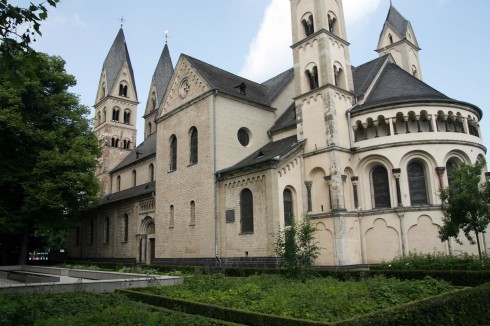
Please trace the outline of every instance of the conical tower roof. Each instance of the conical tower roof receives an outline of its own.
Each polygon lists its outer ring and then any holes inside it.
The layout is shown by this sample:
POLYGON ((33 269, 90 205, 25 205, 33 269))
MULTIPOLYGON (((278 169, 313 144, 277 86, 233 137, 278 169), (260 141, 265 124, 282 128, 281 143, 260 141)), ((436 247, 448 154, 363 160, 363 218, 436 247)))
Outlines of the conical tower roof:
POLYGON ((106 71, 107 89, 109 95, 112 92, 116 82, 118 76, 125 63, 127 63, 130 73, 131 77, 134 87, 134 92, 137 102, 137 97, 135 81, 134 75, 125 39, 124 33, 121 27, 115 39, 103 64, 103 69, 106 71))
POLYGON ((406 37, 409 24, 409 21, 401 15, 401 13, 392 5, 391 4, 387 17, 385 24, 389 24, 393 29, 399 36, 399 37, 403 39, 406 37))
POLYGON ((155 86, 158 103, 161 103, 162 100, 171 78, 174 71, 174 69, 169 51, 168 45, 166 43, 161 55, 152 78, 152 81, 155 86))

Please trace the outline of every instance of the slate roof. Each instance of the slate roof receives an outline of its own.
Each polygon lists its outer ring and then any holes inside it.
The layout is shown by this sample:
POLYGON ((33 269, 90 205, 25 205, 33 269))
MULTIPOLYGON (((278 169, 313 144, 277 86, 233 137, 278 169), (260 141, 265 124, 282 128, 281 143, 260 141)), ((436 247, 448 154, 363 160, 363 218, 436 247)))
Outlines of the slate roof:
POLYGON ((130 198, 131 198, 148 194, 155 192, 155 181, 153 181, 148 183, 117 192, 105 196, 99 201, 99 206, 101 206, 130 198))
POLYGON ((409 21, 403 17, 399 11, 392 5, 391 5, 389 10, 385 24, 389 24, 393 29, 399 36, 402 39, 406 37, 409 23, 409 21))
POLYGON ((270 142, 230 168, 224 169, 218 172, 220 174, 244 168, 251 167, 271 161, 275 162, 279 161, 292 151, 302 145, 305 141, 298 141, 296 136, 292 136, 274 142, 270 142))
POLYGON ((216 89, 224 93, 256 102, 260 104, 269 106, 275 98, 282 88, 284 88, 289 80, 293 77, 293 71, 291 69, 261 84, 252 81, 236 75, 199 60, 186 55, 181 55, 185 57, 196 70, 205 80, 211 88, 216 89), (239 86, 244 83, 246 87, 245 92, 247 94, 242 94, 239 90, 239 86))
POLYGON ((172 76, 174 69, 169 51, 167 44, 166 43, 162 52, 151 81, 155 84, 156 88, 157 98, 159 105, 162 101, 168 85, 172 76))
POLYGON ((269 132, 273 134, 278 132, 280 131, 287 130, 293 128, 295 128, 297 123, 296 118, 296 107, 294 101, 276 121, 272 127, 270 128, 269 132))
POLYGON ((114 173, 136 163, 147 159, 152 156, 156 155, 156 149, 157 133, 153 133, 146 138, 142 143, 131 151, 111 172, 114 173))
POLYGON ((371 85, 374 79, 384 63, 390 55, 388 54, 368 62, 358 67, 352 67, 354 86, 355 92, 357 96, 361 96, 365 94, 365 93, 371 85))
POLYGON ((106 71, 107 89, 107 94, 111 93, 115 85, 116 80, 125 62, 127 62, 132 80, 133 82, 136 100, 137 102, 137 97, 135 81, 134 75, 125 39, 124 33, 122 27, 118 33, 114 41, 104 62, 103 67, 106 71))

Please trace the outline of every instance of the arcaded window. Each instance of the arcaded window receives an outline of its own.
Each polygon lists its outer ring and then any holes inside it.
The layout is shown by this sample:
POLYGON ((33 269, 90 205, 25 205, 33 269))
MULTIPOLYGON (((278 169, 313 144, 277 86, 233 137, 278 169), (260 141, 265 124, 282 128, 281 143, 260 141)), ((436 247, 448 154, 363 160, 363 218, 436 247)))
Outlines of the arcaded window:
POLYGON ((290 226, 292 225, 294 220, 293 205, 293 198, 292 193, 290 189, 285 189, 283 192, 283 197, 284 217, 284 225, 286 226, 290 226))
POLYGON ((306 17, 302 20, 302 24, 304 28, 306 36, 309 36, 314 33, 314 26, 313 17, 310 13, 310 15, 306 17))
POLYGON ((342 68, 339 64, 335 64, 333 68, 334 68, 334 78, 335 86, 340 87, 345 87, 344 78, 345 80, 344 73, 342 68))
POLYGON ((114 108, 112 112, 112 120, 115 121, 119 121, 119 114, 120 110, 118 108, 114 108))
POLYGON ((107 244, 109 243, 110 233, 110 221, 109 217, 107 217, 105 218, 104 229, 104 243, 107 244))
POLYGON ((119 87, 119 96, 127 97, 128 87, 127 85, 120 84, 119 87))
POLYGON ((333 33, 337 35, 339 34, 338 32, 337 23, 337 19, 333 13, 329 13, 328 16, 328 26, 329 32, 333 33))
POLYGON ((388 173, 386 168, 382 166, 379 166, 373 169, 371 177, 372 181, 372 192, 374 204, 374 208, 387 208, 391 207, 390 191, 389 184, 388 173))
POLYGON ((122 242, 126 243, 127 241, 128 243, 129 233, 129 217, 127 213, 126 212, 123 216, 122 223, 122 229, 123 227, 122 234, 122 242))
POLYGON ((190 164, 196 164, 198 161, 198 133, 197 128, 193 127, 190 132, 190 164))
POLYGON ((196 221, 196 208, 195 201, 191 201, 190 204, 190 225, 195 225, 196 221))
POLYGON ((149 166, 149 179, 150 183, 152 181, 154 181, 154 166, 155 165, 151 164, 149 166))
POLYGON ((421 163, 417 162, 411 162, 408 166, 407 170, 408 174, 408 178, 410 194, 411 205, 428 205, 428 196, 427 191, 425 171, 424 167, 421 163))
POLYGON ((126 149, 130 149, 130 147, 131 141, 129 140, 124 140, 123 143, 123 148, 126 149))
POLYGON ((313 90, 319 87, 318 69, 317 68, 315 65, 311 70, 306 70, 305 72, 310 86, 310 90, 313 90))
POLYGON ((125 110, 124 115, 124 120, 123 120, 125 124, 130 124, 131 114, 130 110, 125 110))
POLYGON ((132 183, 133 187, 135 187, 137 182, 137 175, 136 170, 133 170, 132 173, 132 183))
POLYGON ((241 223, 241 233, 254 233, 254 225, 253 202, 253 197, 252 192, 248 189, 243 189, 240 195, 240 201, 241 223))
POLYGON ((177 139, 175 135, 174 134, 171 138, 170 143, 170 171, 175 171, 177 168, 177 139))

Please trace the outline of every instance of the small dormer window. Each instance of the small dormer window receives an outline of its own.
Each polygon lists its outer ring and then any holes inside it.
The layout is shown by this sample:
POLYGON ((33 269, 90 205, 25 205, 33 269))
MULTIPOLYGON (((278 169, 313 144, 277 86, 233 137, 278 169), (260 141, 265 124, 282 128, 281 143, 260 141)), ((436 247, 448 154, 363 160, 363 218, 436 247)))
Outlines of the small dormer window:
POLYGON ((238 90, 238 92, 242 95, 246 95, 246 89, 247 87, 245 83, 243 81, 240 85, 233 87, 238 90))

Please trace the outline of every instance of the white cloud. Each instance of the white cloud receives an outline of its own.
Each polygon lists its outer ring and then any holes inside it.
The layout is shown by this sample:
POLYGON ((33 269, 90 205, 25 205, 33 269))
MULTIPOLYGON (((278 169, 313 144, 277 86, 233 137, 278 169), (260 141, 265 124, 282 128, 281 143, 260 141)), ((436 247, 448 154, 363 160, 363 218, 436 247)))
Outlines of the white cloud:
POLYGON ((49 28, 57 28, 66 26, 81 27, 85 27, 87 24, 80 18, 79 14, 75 13, 66 15, 57 10, 48 13, 48 18, 43 25, 49 28))
MULTIPOLYGON (((272 77, 291 67, 292 67, 292 53, 289 47, 292 43, 291 34, 290 2, 285 0, 271 0, 265 11, 264 17, 256 36, 250 44, 249 51, 246 57, 244 65, 241 70, 240 75, 259 82, 272 77)), ((344 0, 344 12, 347 25, 353 25, 362 21, 375 11, 382 0, 344 0)))

